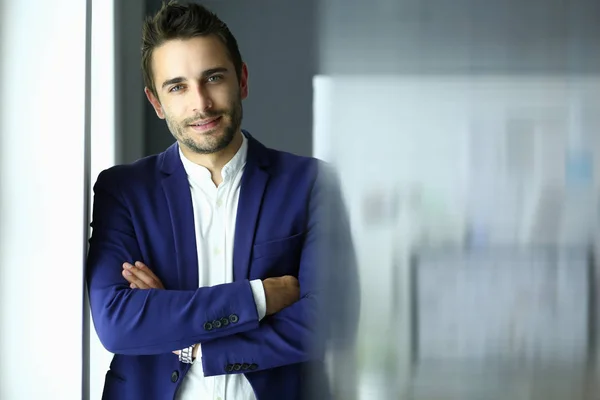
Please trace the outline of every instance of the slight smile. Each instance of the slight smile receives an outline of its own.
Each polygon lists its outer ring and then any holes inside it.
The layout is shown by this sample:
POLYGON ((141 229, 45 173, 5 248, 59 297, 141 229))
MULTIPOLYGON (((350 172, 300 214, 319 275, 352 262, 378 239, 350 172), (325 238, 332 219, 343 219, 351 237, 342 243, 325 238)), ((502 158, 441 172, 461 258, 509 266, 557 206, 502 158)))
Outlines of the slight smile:
POLYGON ((189 125, 192 128, 196 131, 200 132, 210 130, 215 128, 220 122, 222 118, 220 115, 219 117, 211 118, 212 119, 198 121, 194 123, 189 125))

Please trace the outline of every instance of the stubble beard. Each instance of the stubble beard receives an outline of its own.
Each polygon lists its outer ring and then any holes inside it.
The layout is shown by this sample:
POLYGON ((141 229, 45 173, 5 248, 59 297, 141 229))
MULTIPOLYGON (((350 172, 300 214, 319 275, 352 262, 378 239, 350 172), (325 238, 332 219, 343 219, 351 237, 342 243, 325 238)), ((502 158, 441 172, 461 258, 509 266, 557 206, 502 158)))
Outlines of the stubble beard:
POLYGON ((180 143, 196 154, 211 154, 216 153, 226 148, 232 142, 235 135, 240 128, 243 115, 243 110, 240 98, 227 112, 218 111, 212 111, 189 118, 187 118, 181 122, 178 122, 173 118, 166 116, 167 125, 174 138, 180 143), (185 131, 189 129, 189 124, 196 120, 209 118, 221 116, 220 126, 212 130, 203 133, 194 137, 194 133, 189 133, 185 131), (223 129, 223 134, 219 135, 217 131, 223 129), (224 123, 228 125, 223 126, 224 123))

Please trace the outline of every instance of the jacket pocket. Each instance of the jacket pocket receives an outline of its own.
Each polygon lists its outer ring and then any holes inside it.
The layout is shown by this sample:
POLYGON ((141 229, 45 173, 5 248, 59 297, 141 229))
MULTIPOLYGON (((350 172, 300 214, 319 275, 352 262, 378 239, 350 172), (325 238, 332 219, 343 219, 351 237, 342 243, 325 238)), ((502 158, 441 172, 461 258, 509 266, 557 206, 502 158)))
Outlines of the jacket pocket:
POLYGON ((304 240, 305 234, 304 232, 284 238, 269 241, 254 245, 253 250, 253 255, 252 257, 254 260, 267 257, 272 257, 293 256, 299 254, 304 240))

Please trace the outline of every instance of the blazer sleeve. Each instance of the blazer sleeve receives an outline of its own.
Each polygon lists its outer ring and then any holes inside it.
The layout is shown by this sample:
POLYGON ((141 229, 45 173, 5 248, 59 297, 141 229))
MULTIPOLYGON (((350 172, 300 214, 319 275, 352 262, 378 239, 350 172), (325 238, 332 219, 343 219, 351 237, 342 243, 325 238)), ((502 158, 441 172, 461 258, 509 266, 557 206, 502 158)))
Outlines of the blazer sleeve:
MULTIPOLYGON (((358 324, 360 301, 357 265, 353 247, 348 218, 337 182, 329 172, 317 179, 311 193, 307 234, 301 254, 299 273, 301 296, 299 301, 277 313, 263 319, 257 329, 201 343, 202 361, 205 376, 240 373, 264 370, 297 363, 323 360, 327 344, 336 348, 353 346, 358 324)), ((327 171, 323 165, 320 171, 327 171)))
POLYGON ((248 280, 192 290, 148 290, 130 289, 122 274, 122 263, 127 262, 143 261, 130 214, 118 188, 118 175, 111 169, 101 173, 94 187, 93 221, 86 268, 86 277, 93 322, 100 340, 105 348, 112 353, 128 355, 148 355, 166 353, 198 343, 258 328, 259 322, 251 286, 248 280), (217 329, 213 321, 224 321, 217 329))

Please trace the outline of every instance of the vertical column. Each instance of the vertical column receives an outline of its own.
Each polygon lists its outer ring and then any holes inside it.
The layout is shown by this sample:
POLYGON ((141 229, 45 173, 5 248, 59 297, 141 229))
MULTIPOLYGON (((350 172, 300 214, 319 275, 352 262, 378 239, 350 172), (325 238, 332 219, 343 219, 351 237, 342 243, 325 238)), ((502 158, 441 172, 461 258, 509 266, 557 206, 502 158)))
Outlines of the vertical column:
POLYGON ((80 0, 31 1, 7 1, 2 3, 0 13, 0 133, 0 306, 0 399, 23 399, 74 400, 82 398, 83 261, 85 254, 83 231, 86 221, 86 82, 87 2, 80 0))

